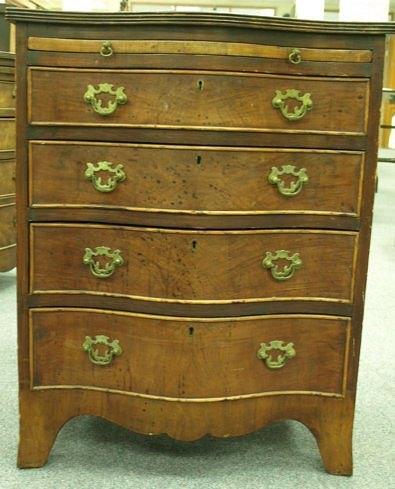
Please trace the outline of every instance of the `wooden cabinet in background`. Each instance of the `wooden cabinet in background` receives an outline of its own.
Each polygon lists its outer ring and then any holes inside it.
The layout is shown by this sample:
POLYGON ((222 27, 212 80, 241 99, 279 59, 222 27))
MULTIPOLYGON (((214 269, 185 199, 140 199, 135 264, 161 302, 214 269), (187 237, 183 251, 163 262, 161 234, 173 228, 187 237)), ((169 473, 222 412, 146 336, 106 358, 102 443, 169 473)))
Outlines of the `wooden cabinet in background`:
POLYGON ((6 52, 0 52, 0 272, 5 272, 15 267, 16 259, 16 227, 15 196, 15 93, 14 70, 14 55, 6 52))

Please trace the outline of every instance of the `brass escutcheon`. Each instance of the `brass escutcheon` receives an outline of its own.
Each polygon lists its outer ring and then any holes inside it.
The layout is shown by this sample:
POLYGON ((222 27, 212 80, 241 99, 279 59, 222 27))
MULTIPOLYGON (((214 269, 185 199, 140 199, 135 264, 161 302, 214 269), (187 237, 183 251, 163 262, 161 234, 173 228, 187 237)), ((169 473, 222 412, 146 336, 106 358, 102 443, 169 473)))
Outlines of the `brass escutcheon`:
POLYGON ((124 260, 119 249, 113 250, 107 247, 101 246, 94 248, 94 250, 90 248, 85 248, 85 252, 83 258, 83 263, 89 266, 91 272, 95 277, 100 278, 107 278, 112 276, 116 268, 124 264, 124 260), (110 261, 106 262, 104 266, 101 266, 99 261, 95 259, 98 257, 107 257, 110 261))
POLYGON ((268 180, 270 184, 277 185, 279 193, 287 197, 295 196, 300 193, 304 184, 308 182, 309 178, 307 174, 307 170, 304 168, 298 169, 293 165, 283 165, 280 169, 273 166, 268 176, 268 180), (284 175, 290 175, 296 177, 296 182, 291 182, 288 187, 282 178, 280 178, 284 175))
POLYGON ((300 90, 293 89, 289 89, 284 91, 276 90, 274 98, 272 100, 272 104, 274 108, 279 109, 281 113, 287 120, 291 121, 295 121, 301 119, 305 116, 307 112, 313 108, 313 103, 310 93, 301 94, 300 90), (290 99, 295 100, 301 104, 294 107, 292 111, 289 111, 286 101, 290 99))
POLYGON ((291 254, 291 252, 284 250, 277 250, 274 254, 270 252, 266 252, 266 255, 262 262, 263 267, 270 270, 272 275, 275 280, 280 281, 284 281, 290 279, 294 274, 296 270, 302 268, 302 261, 298 253, 291 254), (279 260, 284 260, 284 259, 290 262, 289 265, 284 265, 281 271, 278 265, 274 263, 279 260))
POLYGON ((106 83, 102 83, 96 87, 93 85, 88 85, 87 90, 84 95, 84 101, 93 108, 94 111, 100 115, 104 116, 108 116, 114 113, 120 104, 121 105, 126 104, 128 100, 127 96, 124 92, 125 88, 121 87, 114 89, 112 84, 106 83), (95 96, 99 95, 101 94, 108 94, 115 97, 115 101, 108 101, 107 106, 103 107, 103 102, 95 96))
POLYGON ((296 351, 293 343, 284 344, 286 342, 279 340, 272 340, 269 344, 265 343, 261 343, 260 347, 257 353, 258 358, 265 361, 266 366, 270 369, 279 369, 285 366, 288 360, 296 356, 296 351), (276 350, 284 353, 278 354, 276 359, 273 359, 272 354, 268 353, 273 350, 276 350))
POLYGON ((89 354, 89 360, 96 365, 104 366, 109 364, 113 361, 114 357, 122 355, 122 349, 117 339, 110 341, 110 338, 104 335, 97 335, 93 338, 87 335, 82 345, 82 349, 89 354), (97 347, 99 345, 106 346, 106 350, 100 354, 97 347))
POLYGON ((87 162, 86 165, 87 167, 84 174, 86 179, 92 182, 95 189, 100 192, 105 193, 111 192, 115 190, 118 184, 118 182, 122 182, 126 179, 126 175, 123 169, 123 165, 119 164, 113 167, 113 163, 105 161, 101 161, 95 164, 87 162), (103 182, 102 177, 95 174, 100 172, 109 172, 110 174, 108 177, 106 182, 103 182))

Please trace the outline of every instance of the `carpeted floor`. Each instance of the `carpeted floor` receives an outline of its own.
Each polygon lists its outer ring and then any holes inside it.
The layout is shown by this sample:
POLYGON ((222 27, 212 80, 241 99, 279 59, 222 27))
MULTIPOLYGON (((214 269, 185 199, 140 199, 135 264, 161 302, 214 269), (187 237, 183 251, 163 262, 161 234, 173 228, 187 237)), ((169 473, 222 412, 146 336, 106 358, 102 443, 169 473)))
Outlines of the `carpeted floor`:
POLYGON ((236 439, 219 440, 208 438, 192 443, 179 443, 164 437, 146 437, 137 435, 99 419, 86 417, 75 419, 65 426, 59 435, 48 464, 43 469, 21 470, 15 468, 18 432, 16 353, 15 272, 0 275, 0 475, 0 488, 59 488, 82 489, 95 487, 108 488, 169 489, 180 488, 203 489, 269 488, 317 489, 324 488, 389 489, 395 486, 394 385, 395 359, 395 164, 381 164, 379 175, 379 190, 376 200, 364 328, 354 440, 354 456, 355 472, 352 479, 327 475, 323 470, 314 439, 307 429, 295 422, 278 423, 251 435, 236 439))

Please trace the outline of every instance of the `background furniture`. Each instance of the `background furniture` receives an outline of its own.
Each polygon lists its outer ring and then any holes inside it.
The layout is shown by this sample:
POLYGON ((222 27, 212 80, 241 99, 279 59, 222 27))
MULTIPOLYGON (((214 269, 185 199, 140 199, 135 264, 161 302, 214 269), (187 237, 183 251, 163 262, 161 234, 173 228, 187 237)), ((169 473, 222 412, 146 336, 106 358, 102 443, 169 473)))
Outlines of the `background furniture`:
POLYGON ((384 162, 395 163, 395 159, 394 155, 395 151, 395 148, 386 148, 389 144, 390 136, 392 130, 395 130, 395 127, 392 123, 392 119, 395 112, 394 108, 395 106, 395 89, 383 88, 383 97, 386 103, 384 113, 387 115, 388 123, 383 122, 380 126, 382 130, 387 132, 387 136, 385 142, 385 147, 380 149, 379 158, 378 162, 384 162))
POLYGON ((316 437, 327 471, 336 474, 352 473, 351 441, 375 178, 385 32, 395 27, 384 24, 335 24, 207 14, 188 15, 78 14, 35 12, 11 9, 8 17, 17 24, 19 250, 19 351, 21 427, 18 466, 35 468, 45 463, 59 428, 72 417, 84 414, 99 415, 142 433, 164 433, 181 440, 194 440, 204 435, 227 436, 246 434, 276 420, 291 418, 303 422, 316 437))
POLYGON ((14 73, 14 55, 6 52, 0 52, 0 272, 5 272, 15 267, 16 257, 16 227, 15 220, 16 216, 15 207, 15 96, 14 73))

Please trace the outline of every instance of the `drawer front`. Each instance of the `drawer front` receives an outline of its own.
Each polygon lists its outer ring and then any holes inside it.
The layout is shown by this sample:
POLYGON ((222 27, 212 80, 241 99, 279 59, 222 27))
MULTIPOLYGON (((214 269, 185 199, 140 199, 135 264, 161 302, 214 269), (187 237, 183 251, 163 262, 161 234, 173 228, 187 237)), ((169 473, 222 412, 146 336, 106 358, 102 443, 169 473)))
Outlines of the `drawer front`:
POLYGON ((29 120, 31 124, 46 125, 73 125, 145 127, 156 128, 182 128, 214 130, 287 131, 346 134, 366 134, 369 81, 362 79, 340 79, 247 74, 228 74, 204 72, 137 71, 49 69, 45 68, 29 68, 29 120))
POLYGON ((267 316, 230 319, 206 319, 159 317, 95 310, 74 309, 62 310, 40 309, 31 311, 30 327, 32 348, 31 367, 33 388, 64 387, 77 387, 110 390, 147 397, 214 401, 233 396, 254 397, 273 394, 317 394, 343 396, 344 392, 350 321, 346 318, 315 316, 267 316))
POLYGON ((363 166, 363 153, 310 150, 256 150, 192 147, 133 145, 122 144, 56 143, 36 141, 30 144, 30 172, 32 176, 30 204, 35 207, 63 207, 123 208, 149 212, 154 210, 187 213, 205 212, 219 214, 243 214, 294 213, 298 212, 359 215, 360 207, 360 190, 363 166))
POLYGON ((260 44, 244 42, 237 42, 237 38, 232 35, 232 42, 222 42, 218 40, 181 40, 145 39, 119 40, 63 39, 30 37, 28 43, 30 60, 36 65, 47 66, 95 68, 152 68, 193 69, 213 69, 227 71, 238 70, 248 72, 255 72, 316 75, 349 77, 354 76, 369 76, 373 52, 369 49, 357 49, 350 43, 341 47, 330 47, 327 39, 323 46, 318 46, 315 39, 314 47, 300 46, 300 37, 292 38, 292 33, 287 33, 289 46, 281 46, 273 44, 278 38, 265 44, 262 38, 260 44), (296 43, 298 47, 291 46, 296 43))
POLYGON ((16 139, 15 118, 7 118, 1 119, 0 117, 0 135, 1 133, 0 142, 0 150, 14 150, 16 146, 16 139))
POLYGON ((6 81, 0 80, 0 109, 11 108, 15 108, 15 83, 6 81))
POLYGON ((162 55, 171 54, 206 55, 246 57, 259 57, 272 59, 282 59, 288 61, 291 66, 303 62, 334 62, 357 63, 370 63, 372 59, 372 50, 356 49, 342 49, 298 47, 298 48, 273 45, 233 42, 176 40, 157 40, 153 39, 131 40, 110 40, 64 39, 29 37, 28 42, 29 50, 45 51, 63 53, 88 53, 97 54, 100 62, 100 56, 111 62, 114 55, 135 54, 158 54, 162 55))
POLYGON ((13 197, 15 194, 15 160, 0 160, 0 203, 2 198, 9 197, 13 197))
POLYGON ((5 204, 0 206, 0 248, 6 247, 15 244, 16 240, 16 217, 15 204, 5 204))
POLYGON ((216 303, 295 299, 326 300, 351 303, 357 234, 350 232, 312 231, 208 231, 204 232, 92 225, 35 224, 31 227, 31 291, 35 293, 44 291, 78 293, 76 289, 96 294, 129 296, 138 299, 177 302, 184 301, 216 303))

